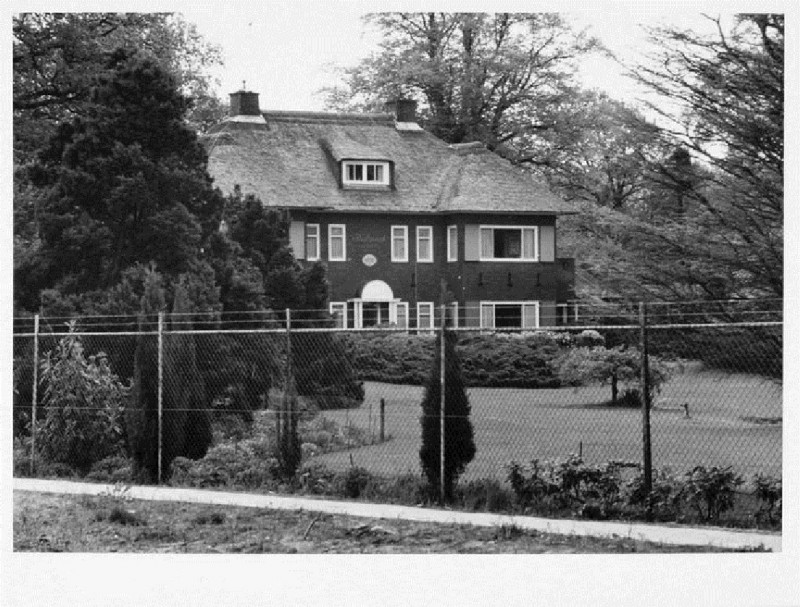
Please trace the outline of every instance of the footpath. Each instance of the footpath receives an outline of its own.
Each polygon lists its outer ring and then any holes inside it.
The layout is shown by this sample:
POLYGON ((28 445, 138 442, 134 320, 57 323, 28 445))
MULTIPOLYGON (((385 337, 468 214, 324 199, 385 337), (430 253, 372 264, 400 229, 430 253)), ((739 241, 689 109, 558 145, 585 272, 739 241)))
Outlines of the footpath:
MULTIPOLYGON (((481 526, 504 526, 545 533, 564 535, 625 538, 674 545, 697 546, 712 546, 731 549, 747 549, 762 548, 776 552, 781 552, 781 533, 757 532, 709 527, 693 527, 636 523, 565 520, 524 516, 466 512, 438 509, 297 497, 197 489, 153 486, 127 486, 126 495, 133 499, 208 504, 247 507, 277 510, 306 511, 380 519, 397 519, 420 522, 481 526)), ((104 484, 22 478, 13 478, 13 490, 48 493, 82 495, 101 495, 109 493, 111 486, 104 484)))

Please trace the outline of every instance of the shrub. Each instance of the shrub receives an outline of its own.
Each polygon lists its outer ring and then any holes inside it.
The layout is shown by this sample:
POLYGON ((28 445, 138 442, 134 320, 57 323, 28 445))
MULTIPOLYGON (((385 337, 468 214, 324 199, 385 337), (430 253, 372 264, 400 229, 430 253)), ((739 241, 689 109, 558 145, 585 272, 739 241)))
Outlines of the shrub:
POLYGON ((774 522, 773 515, 780 519, 782 515, 782 484, 781 480, 771 476, 759 474, 755 476, 755 494, 760 503, 759 509, 755 515, 757 519, 761 519, 766 515, 770 523, 774 522))
POLYGON ((683 495, 690 505, 695 508, 702 519, 709 521, 718 521, 721 514, 731 509, 734 505, 735 489, 744 482, 742 477, 731 471, 730 467, 724 468, 698 466, 686 474, 686 479, 683 491, 683 495))
MULTIPOLYGON (((469 418, 470 407, 461 371, 460 360, 456 353, 455 346, 458 337, 453 331, 447 331, 444 335, 445 376, 446 394, 442 395, 441 382, 441 347, 437 348, 423 400, 421 421, 422 431, 422 444, 420 450, 421 468, 431 490, 443 487, 443 495, 438 496, 444 501, 452 501, 454 485, 466 466, 474 457, 476 450, 473 437, 473 428, 469 418), (444 479, 441 478, 441 417, 442 407, 446 421, 444 427, 444 479)), ((437 344, 441 343, 441 333, 437 338, 437 344)))
POLYGON ((120 455, 105 458, 94 464, 85 478, 93 481, 114 483, 121 482, 131 482, 133 479, 133 465, 132 460, 120 455))
POLYGON ((265 454, 270 451, 270 447, 255 439, 250 439, 234 445, 224 444, 212 447, 202 459, 196 460, 177 456, 172 462, 170 480, 171 484, 198 487, 231 487, 258 488, 277 485, 278 465, 277 460, 265 454))
POLYGON ((651 490, 649 494, 645 491, 644 472, 640 467, 638 474, 626 484, 625 491, 627 498, 627 504, 635 508, 637 513, 641 515, 649 511, 650 515, 656 520, 667 521, 678 520, 681 516, 683 496, 685 492, 683 482, 677 478, 667 469, 659 470, 653 468, 651 490))
POLYGON ((48 352, 42 362, 42 380, 45 386, 43 401, 47 415, 37 424, 37 447, 45 461, 61 464, 74 468, 83 474, 87 473, 93 464, 104 458, 121 453, 124 446, 122 422, 123 402, 129 391, 110 369, 103 353, 86 358, 81 340, 75 333, 74 323, 69 326, 69 334, 61 339, 54 351, 48 352))
POLYGON ((356 498, 360 497, 367 487, 373 482, 374 478, 372 474, 364 468, 356 466, 350 466, 345 473, 336 476, 334 480, 334 489, 337 494, 350 498, 356 498))
POLYGON ((469 511, 500 512, 508 511, 512 508, 513 502, 512 494, 499 481, 492 479, 482 479, 468 482, 456 488, 456 499, 461 508, 469 511))

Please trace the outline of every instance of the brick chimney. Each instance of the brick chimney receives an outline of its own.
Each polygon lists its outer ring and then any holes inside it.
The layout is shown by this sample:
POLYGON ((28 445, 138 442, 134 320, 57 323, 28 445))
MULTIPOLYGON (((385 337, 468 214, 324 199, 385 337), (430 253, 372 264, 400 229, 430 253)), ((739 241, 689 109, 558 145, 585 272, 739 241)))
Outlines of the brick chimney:
POLYGON ((242 115, 247 116, 262 116, 259 108, 258 93, 242 90, 238 91, 230 94, 230 116, 233 117, 242 115))
POLYGON ((416 115, 417 101, 409 99, 398 99, 386 102, 384 107, 386 112, 394 115, 397 122, 417 122, 416 115))

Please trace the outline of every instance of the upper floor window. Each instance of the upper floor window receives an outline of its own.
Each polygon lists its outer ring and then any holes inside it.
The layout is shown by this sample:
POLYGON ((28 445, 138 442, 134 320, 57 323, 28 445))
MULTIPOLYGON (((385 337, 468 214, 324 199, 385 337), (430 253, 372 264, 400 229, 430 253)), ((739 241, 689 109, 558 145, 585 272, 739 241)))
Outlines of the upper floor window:
POLYGON ((388 162, 363 161, 344 161, 342 164, 342 181, 344 185, 365 185, 386 186, 390 185, 390 174, 388 162))
POLYGON ((328 257, 329 261, 346 261, 346 228, 344 224, 330 224, 328 227, 328 257))
POLYGON ((504 261, 537 261, 537 248, 538 230, 536 226, 526 227, 500 226, 480 226, 480 261, 487 261, 497 260, 504 261))
POLYGON ((391 262, 408 262, 408 226, 391 226, 391 262))
POLYGON ((457 226, 452 225, 447 227, 447 250, 448 262, 458 261, 458 233, 457 226))
POLYGON ((310 261, 316 261, 320 259, 320 244, 319 231, 320 227, 319 224, 306 224, 306 258, 310 261))
POLYGON ((417 262, 433 262, 433 230, 431 226, 419 226, 416 228, 417 244, 417 262))

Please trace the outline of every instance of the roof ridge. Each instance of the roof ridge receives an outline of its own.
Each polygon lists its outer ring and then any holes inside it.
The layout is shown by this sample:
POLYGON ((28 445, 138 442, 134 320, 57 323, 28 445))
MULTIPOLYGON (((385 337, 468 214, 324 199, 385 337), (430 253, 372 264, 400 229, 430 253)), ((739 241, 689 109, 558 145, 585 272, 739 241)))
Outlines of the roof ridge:
POLYGON ((382 123, 394 124, 394 115, 386 113, 359 113, 337 112, 300 111, 290 110, 270 110, 262 112, 262 116, 268 121, 303 121, 328 122, 382 123))

